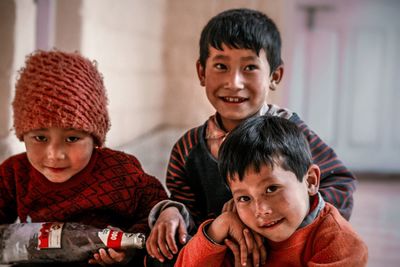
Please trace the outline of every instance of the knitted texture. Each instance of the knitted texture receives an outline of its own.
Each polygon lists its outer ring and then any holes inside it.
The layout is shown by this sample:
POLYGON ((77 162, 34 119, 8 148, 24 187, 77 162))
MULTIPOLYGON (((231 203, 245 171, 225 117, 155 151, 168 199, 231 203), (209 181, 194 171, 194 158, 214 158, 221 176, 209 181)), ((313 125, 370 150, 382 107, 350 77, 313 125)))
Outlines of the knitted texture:
POLYGON ((14 127, 17 137, 22 141, 24 134, 32 130, 54 127, 67 129, 71 128, 89 133, 94 137, 95 143, 99 146, 104 145, 106 134, 110 127, 109 117, 107 109, 107 98, 102 76, 93 62, 76 53, 67 53, 59 51, 37 51, 26 58, 25 67, 20 70, 20 75, 17 81, 15 95, 13 103, 14 121, 14 127))

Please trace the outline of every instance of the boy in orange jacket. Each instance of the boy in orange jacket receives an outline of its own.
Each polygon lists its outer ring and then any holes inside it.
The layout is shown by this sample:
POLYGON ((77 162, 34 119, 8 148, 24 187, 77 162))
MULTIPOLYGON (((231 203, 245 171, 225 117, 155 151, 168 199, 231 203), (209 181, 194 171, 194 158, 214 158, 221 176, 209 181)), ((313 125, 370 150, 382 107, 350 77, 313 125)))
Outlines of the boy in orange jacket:
POLYGON ((259 246, 252 237, 252 231, 264 237, 264 242, 267 252, 267 261, 261 265, 270 267, 279 266, 367 266, 367 247, 334 206, 324 201, 318 192, 320 173, 319 167, 312 163, 311 153, 307 142, 301 132, 295 124, 285 119, 269 116, 261 116, 249 119, 232 131, 222 145, 219 154, 219 168, 233 196, 236 210, 224 212, 215 219, 208 220, 201 225, 197 233, 180 252, 175 266, 235 266, 239 264, 249 266, 255 261, 247 258, 247 251, 251 251, 253 247, 259 246), (228 246, 234 252, 235 257, 227 253, 228 246))

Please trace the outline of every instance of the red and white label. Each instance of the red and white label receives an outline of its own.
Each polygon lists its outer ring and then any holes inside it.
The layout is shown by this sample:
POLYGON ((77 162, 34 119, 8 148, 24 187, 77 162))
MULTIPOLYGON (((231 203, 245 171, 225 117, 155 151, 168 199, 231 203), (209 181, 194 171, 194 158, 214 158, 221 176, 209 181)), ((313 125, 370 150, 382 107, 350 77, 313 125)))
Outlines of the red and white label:
POLYGON ((106 228, 99 232, 98 235, 104 244, 109 248, 117 249, 121 248, 122 239, 123 235, 123 232, 106 228))
POLYGON ((101 240, 104 244, 106 246, 109 248, 119 249, 128 248, 134 248, 143 249, 145 245, 145 238, 144 234, 140 233, 126 233, 119 230, 115 230, 108 228, 106 228, 99 232, 98 231, 98 235, 101 240))
POLYGON ((38 238, 38 249, 59 248, 61 248, 61 238, 63 223, 43 223, 41 228, 39 229, 38 238))

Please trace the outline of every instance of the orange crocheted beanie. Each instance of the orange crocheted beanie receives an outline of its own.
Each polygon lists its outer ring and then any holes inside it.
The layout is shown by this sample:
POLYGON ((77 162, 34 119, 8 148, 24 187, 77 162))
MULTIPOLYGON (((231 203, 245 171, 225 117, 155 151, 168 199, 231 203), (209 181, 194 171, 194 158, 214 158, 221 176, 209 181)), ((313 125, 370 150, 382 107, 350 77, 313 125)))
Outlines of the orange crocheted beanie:
POLYGON ((96 144, 100 146, 104 145, 106 134, 110 127, 109 117, 107 109, 108 102, 102 76, 94 63, 77 53, 67 53, 59 51, 37 51, 27 57, 25 67, 20 70, 19 77, 16 84, 16 90, 13 103, 14 127, 17 137, 22 141, 24 134, 32 130, 54 127, 63 128, 72 128, 86 132, 92 135, 96 144))

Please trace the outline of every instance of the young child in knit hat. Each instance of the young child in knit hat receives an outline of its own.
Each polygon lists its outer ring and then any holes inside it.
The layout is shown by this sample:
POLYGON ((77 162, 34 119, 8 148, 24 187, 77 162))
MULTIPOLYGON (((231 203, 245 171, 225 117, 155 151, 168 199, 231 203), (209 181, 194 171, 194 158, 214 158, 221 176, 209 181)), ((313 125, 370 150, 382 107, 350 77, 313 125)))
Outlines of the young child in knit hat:
MULTIPOLYGON (((11 157, 0 164, 0 224, 7 224, 17 222, 76 222, 102 228, 109 226, 117 227, 126 232, 149 234, 147 219, 150 209, 158 202, 167 198, 166 191, 158 180, 144 172, 135 156, 103 147, 110 124, 107 108, 107 98, 102 76, 94 63, 77 53, 67 53, 59 51, 37 51, 26 58, 26 66, 20 70, 13 102, 14 126, 16 137, 25 143, 26 152, 11 157)), ((143 256, 139 251, 132 260, 128 258, 129 252, 100 249, 87 263, 104 265, 119 262, 134 262, 135 266, 143 266, 143 256)))
POLYGON ((180 252, 175 266, 189 266, 193 267, 212 266, 252 266, 252 261, 247 259, 247 253, 238 253, 260 244, 250 242, 251 238, 242 239, 243 233, 250 235, 249 229, 263 237, 267 255, 266 262, 259 265, 264 267, 293 266, 304 266, 361 267, 367 264, 368 251, 366 245, 333 205, 324 201, 318 191, 320 174, 320 168, 312 162, 311 154, 307 141, 294 122, 274 116, 261 116, 248 119, 229 134, 219 150, 219 169, 233 196, 236 212, 227 211, 215 218, 202 223, 197 233, 180 252), (241 254, 235 257, 227 252, 228 246, 236 255, 241 254))

